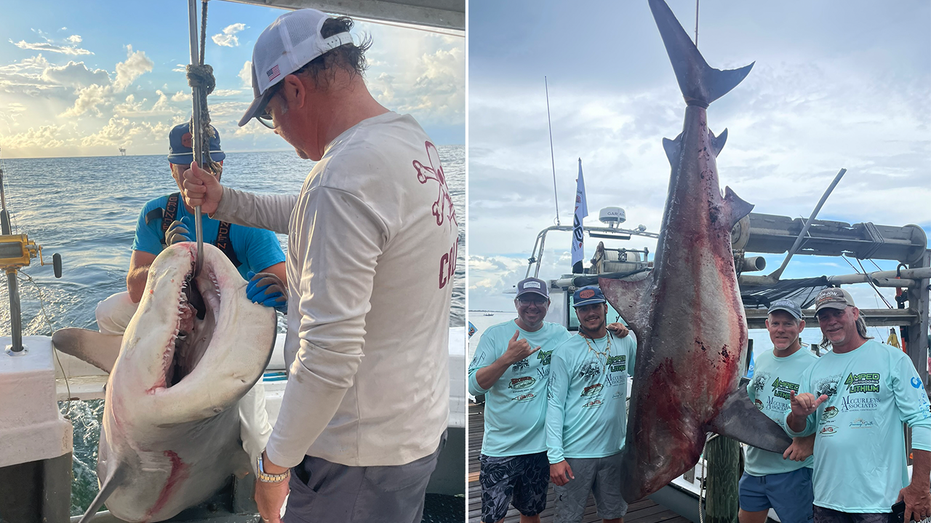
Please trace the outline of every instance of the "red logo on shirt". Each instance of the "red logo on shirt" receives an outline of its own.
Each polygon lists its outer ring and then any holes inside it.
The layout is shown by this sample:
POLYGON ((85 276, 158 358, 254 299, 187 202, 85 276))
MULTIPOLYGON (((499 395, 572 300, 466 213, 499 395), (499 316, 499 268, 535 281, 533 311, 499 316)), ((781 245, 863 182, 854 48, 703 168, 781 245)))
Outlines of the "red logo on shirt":
POLYGON ((430 166, 427 166, 417 160, 413 160, 413 165, 417 173, 418 180, 421 184, 425 184, 429 180, 435 180, 438 184, 438 192, 437 199, 432 206, 432 212, 436 219, 436 225, 441 226, 446 219, 450 225, 457 224, 455 212, 448 189, 445 176, 436 147, 431 142, 427 141, 425 143, 427 155, 430 166))

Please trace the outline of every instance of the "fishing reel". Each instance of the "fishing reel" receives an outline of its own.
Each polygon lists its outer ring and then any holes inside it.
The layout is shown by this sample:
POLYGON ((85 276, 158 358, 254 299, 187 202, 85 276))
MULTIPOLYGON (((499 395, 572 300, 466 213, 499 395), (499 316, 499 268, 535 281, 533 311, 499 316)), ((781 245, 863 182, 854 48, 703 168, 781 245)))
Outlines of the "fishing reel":
MULTIPOLYGON (((42 247, 37 245, 24 234, 16 235, 0 235, 0 270, 4 270, 10 273, 18 270, 31 264, 31 259, 38 257, 41 265, 47 265, 42 256, 42 247)), ((62 274, 62 263, 60 254, 56 253, 52 257, 52 263, 56 278, 60 278, 62 274)))
MULTIPOLYGON (((4 209, 0 214, 0 220, 2 224, 0 238, 0 269, 10 274, 31 264, 31 259, 38 257, 42 266, 46 265, 42 253, 42 248, 24 234, 10 234, 9 213, 4 209)), ((54 253, 52 262, 56 278, 60 278, 62 274, 62 263, 60 254, 54 253)))

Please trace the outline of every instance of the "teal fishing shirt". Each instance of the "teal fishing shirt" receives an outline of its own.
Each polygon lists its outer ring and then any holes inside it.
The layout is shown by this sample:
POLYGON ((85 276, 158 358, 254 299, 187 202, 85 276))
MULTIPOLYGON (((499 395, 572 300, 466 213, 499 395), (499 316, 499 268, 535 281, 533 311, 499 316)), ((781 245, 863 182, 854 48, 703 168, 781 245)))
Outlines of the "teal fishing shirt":
POLYGON ((519 328, 515 321, 511 320, 488 328, 483 334, 468 370, 468 390, 473 395, 485 394, 484 423, 482 454, 497 457, 515 456, 542 452, 546 450, 544 429, 547 383, 549 377, 551 356, 554 348, 569 338, 570 334, 562 325, 546 322, 538 331, 530 332, 519 328), (519 332, 518 339, 526 339, 532 348, 542 347, 527 358, 512 364, 490 389, 483 389, 478 385, 476 374, 478 370, 491 364, 504 354, 515 331, 519 332))
POLYGON ((596 458, 610 456, 619 452, 624 445, 626 428, 628 377, 633 375, 636 351, 636 337, 632 331, 625 338, 618 338, 609 332, 606 337, 592 340, 577 334, 555 349, 551 362, 546 421, 546 444, 549 463, 554 464, 568 458, 596 458))
POLYGON ((820 507, 851 513, 889 513, 901 489, 909 483, 906 464, 903 421, 912 427, 912 447, 931 452, 931 404, 916 370, 908 356, 898 349, 869 340, 855 350, 844 354, 828 353, 817 360, 803 376, 799 391, 829 396, 806 421, 806 428, 802 433, 788 432, 794 436, 816 433, 813 476, 814 504, 820 507))
MULTIPOLYGON (((790 391, 798 393, 800 382, 806 370, 819 358, 802 347, 794 353, 785 357, 776 357, 773 350, 766 351, 755 356, 754 376, 747 386, 747 392, 752 402, 767 416, 785 430, 785 420, 790 410, 790 391)), ((813 455, 801 462, 785 459, 781 454, 747 446, 746 454, 745 472, 753 476, 761 476, 791 472, 804 467, 812 467, 813 455)))

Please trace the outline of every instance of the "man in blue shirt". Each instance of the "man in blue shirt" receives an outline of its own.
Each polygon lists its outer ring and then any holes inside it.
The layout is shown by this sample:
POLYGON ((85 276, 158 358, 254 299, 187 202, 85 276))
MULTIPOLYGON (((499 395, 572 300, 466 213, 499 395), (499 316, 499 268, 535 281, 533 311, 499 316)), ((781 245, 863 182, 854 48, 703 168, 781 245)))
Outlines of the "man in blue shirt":
POLYGON ((556 487, 556 523, 578 523, 582 521, 589 492, 594 494, 598 513, 606 523, 622 523, 628 505, 621 496, 620 452, 624 444, 626 432, 626 408, 628 377, 633 374, 636 354, 636 340, 634 335, 618 338, 606 330, 607 303, 601 290, 593 285, 576 290, 573 302, 580 324, 578 335, 572 336, 554 350, 551 361, 546 420, 546 443, 551 479, 556 487))
MULTIPOLYGON (((135 313, 144 291, 149 267, 157 256, 166 246, 179 241, 194 241, 194 209, 186 206, 178 193, 150 200, 144 207, 138 218, 127 279, 127 292, 117 293, 100 302, 95 312, 99 330, 107 334, 122 334, 135 313)), ((284 255, 277 238, 272 231, 239 226, 217 221, 203 215, 201 219, 204 243, 212 243, 224 251, 245 279, 252 278, 251 272, 261 278, 263 274, 272 274, 282 282, 286 282, 284 255)), ((169 164, 172 175, 180 189, 183 173, 193 161, 192 142, 189 123, 176 125, 169 133, 169 164)), ((221 166, 226 154, 221 150, 219 133, 213 128, 213 136, 209 139, 211 159, 221 166)), ((284 306, 280 301, 274 305, 280 309, 284 306)), ((282 286, 279 296, 284 295, 282 286)))
MULTIPOLYGON (((812 521, 812 450, 814 435, 796 439, 784 455, 752 447, 747 447, 744 471, 739 484, 739 523, 766 523, 769 508, 773 508, 783 523, 806 523, 812 521)), ((756 357, 753 379, 747 385, 748 396, 762 412, 781 426, 790 407, 789 393, 797 393, 802 375, 818 358, 809 351, 802 349, 800 335, 805 326, 800 306, 791 300, 781 299, 773 302, 768 311, 768 317, 765 324, 774 347, 772 351, 761 351, 756 357)))
POLYGON ((908 356, 900 350, 871 340, 867 335, 866 325, 850 294, 838 287, 821 290, 816 299, 816 314, 822 333, 833 349, 815 362, 803 375, 798 396, 791 392, 791 411, 785 420, 791 436, 815 434, 813 487, 814 491, 814 523, 844 522, 865 523, 889 521, 892 505, 900 499, 905 501, 904 521, 923 519, 931 515, 931 406, 921 380, 908 356), (910 482, 907 476, 904 422, 912 428, 913 471, 910 482))

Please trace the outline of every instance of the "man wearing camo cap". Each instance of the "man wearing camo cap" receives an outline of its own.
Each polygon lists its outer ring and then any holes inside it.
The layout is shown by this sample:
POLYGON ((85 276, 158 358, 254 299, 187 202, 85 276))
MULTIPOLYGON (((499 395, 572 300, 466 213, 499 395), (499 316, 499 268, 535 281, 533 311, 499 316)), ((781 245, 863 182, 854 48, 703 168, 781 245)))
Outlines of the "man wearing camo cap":
POLYGON ((815 434, 813 483, 814 495, 813 519, 815 523, 856 522, 873 523, 890 521, 891 506, 899 500, 905 501, 904 521, 923 519, 931 515, 931 408, 921 380, 912 362, 904 352, 867 338, 865 324, 850 294, 838 287, 821 290, 815 301, 816 314, 822 333, 834 349, 817 360, 802 376, 799 394, 790 393, 791 411, 785 420, 791 436, 815 434), (910 483, 908 478, 903 421, 912 428, 913 471, 910 483))

